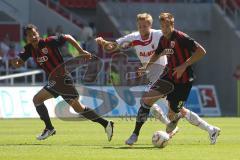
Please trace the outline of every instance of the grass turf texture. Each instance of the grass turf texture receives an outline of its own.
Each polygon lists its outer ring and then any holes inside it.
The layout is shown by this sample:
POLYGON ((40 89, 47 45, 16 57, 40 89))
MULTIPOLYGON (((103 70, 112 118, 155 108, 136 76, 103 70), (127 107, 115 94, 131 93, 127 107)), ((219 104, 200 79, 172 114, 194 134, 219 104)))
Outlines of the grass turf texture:
POLYGON ((180 130, 178 134, 171 140, 166 148, 162 149, 154 148, 151 143, 152 134, 158 130, 165 130, 164 125, 153 119, 148 121, 143 127, 137 144, 131 147, 126 146, 124 142, 130 135, 135 123, 135 119, 128 120, 117 118, 111 118, 115 123, 115 133, 112 141, 109 143, 103 129, 100 125, 86 121, 64 121, 57 119, 53 119, 53 123, 57 131, 56 135, 44 141, 37 141, 35 137, 43 128, 42 122, 38 119, 8 119, 0 120, 0 160, 16 159, 17 160, 27 160, 32 159, 36 160, 49 159, 53 160, 68 159, 82 159, 86 160, 91 159, 95 160, 130 159, 138 160, 142 159, 161 160, 165 159, 172 160, 191 160, 195 159, 200 160, 240 160, 240 118, 203 118, 207 121, 218 126, 222 129, 221 134, 216 145, 209 145, 208 134, 194 126, 190 125, 186 120, 182 120, 179 124, 180 130))

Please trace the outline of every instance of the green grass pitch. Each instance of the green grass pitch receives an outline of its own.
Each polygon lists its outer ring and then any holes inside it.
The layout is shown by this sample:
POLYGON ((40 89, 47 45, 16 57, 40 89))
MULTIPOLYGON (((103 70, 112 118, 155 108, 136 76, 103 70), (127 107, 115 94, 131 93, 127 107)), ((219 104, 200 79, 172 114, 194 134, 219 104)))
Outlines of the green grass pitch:
POLYGON ((38 141, 34 138, 43 128, 42 122, 38 119, 4 119, 0 120, 0 160, 16 159, 17 160, 44 160, 48 159, 53 160, 70 159, 93 160, 120 160, 124 159, 139 160, 147 159, 150 160, 232 160, 240 160, 240 118, 203 118, 207 121, 220 127, 222 131, 220 136, 216 145, 209 145, 208 134, 194 126, 190 125, 184 119, 179 123, 180 131, 174 138, 170 140, 168 146, 163 149, 154 148, 151 143, 151 138, 154 131, 165 129, 164 125, 153 119, 148 121, 143 127, 138 141, 136 145, 129 147, 124 144, 125 139, 128 138, 134 126, 135 119, 129 120, 117 118, 111 118, 115 123, 115 133, 112 141, 109 143, 103 129, 100 125, 87 121, 64 121, 57 119, 53 119, 53 122, 57 131, 57 134, 44 141, 38 141))

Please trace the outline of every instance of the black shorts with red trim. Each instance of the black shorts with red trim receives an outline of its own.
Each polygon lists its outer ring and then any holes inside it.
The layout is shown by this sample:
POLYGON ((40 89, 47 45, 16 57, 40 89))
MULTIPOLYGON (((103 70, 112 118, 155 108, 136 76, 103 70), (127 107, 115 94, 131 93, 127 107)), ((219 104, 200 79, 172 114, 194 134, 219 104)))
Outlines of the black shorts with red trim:
POLYGON ((44 86, 45 91, 46 90, 53 95, 54 98, 57 98, 58 96, 62 96, 63 99, 68 102, 69 100, 78 98, 79 96, 79 95, 76 88, 75 87, 74 82, 71 76, 69 75, 62 75, 60 76, 56 76, 48 81, 48 84, 44 86))
POLYGON ((162 95, 163 94, 167 92, 169 93, 165 94, 167 96, 166 100, 167 99, 170 105, 171 110, 175 112, 176 113, 178 113, 182 108, 187 100, 191 90, 192 86, 192 82, 184 83, 175 83, 172 81, 168 79, 166 79, 162 78, 164 79, 159 79, 151 88, 151 89, 159 91, 162 95), (171 88, 170 86, 169 84, 171 84, 171 88))

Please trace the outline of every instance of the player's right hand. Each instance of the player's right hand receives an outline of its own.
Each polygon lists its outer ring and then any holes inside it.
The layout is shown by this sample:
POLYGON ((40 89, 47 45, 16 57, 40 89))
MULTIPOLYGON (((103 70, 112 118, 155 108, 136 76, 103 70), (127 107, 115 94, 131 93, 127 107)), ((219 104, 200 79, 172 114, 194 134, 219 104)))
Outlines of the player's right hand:
POLYGON ((101 45, 103 48, 105 52, 110 53, 115 52, 116 51, 118 47, 117 43, 111 42, 109 42, 105 40, 101 37, 97 37, 95 40, 97 44, 101 45))
POLYGON ((15 58, 11 60, 10 59, 10 63, 14 68, 18 68, 22 66, 24 62, 20 59, 19 58, 15 58))
POLYGON ((96 39, 95 37, 95 41, 98 43, 96 44, 103 45, 103 42, 105 40, 101 37, 97 37, 96 39))

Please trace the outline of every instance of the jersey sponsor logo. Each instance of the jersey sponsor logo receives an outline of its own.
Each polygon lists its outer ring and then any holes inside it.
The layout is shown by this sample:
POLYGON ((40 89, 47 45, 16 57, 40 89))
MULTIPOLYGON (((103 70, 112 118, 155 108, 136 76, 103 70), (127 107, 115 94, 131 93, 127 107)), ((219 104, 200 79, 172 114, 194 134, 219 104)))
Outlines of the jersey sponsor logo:
POLYGON ((47 54, 48 54, 48 49, 47 48, 43 48, 41 49, 42 53, 47 54))
POLYGON ((155 50, 147 52, 140 52, 140 56, 145 57, 152 56, 154 54, 155 50))
POLYGON ((174 48, 175 46, 175 41, 171 41, 170 44, 171 48, 174 48))
POLYGON ((48 57, 47 56, 43 56, 41 57, 37 57, 37 62, 40 63, 41 66, 44 62, 48 61, 48 57))

